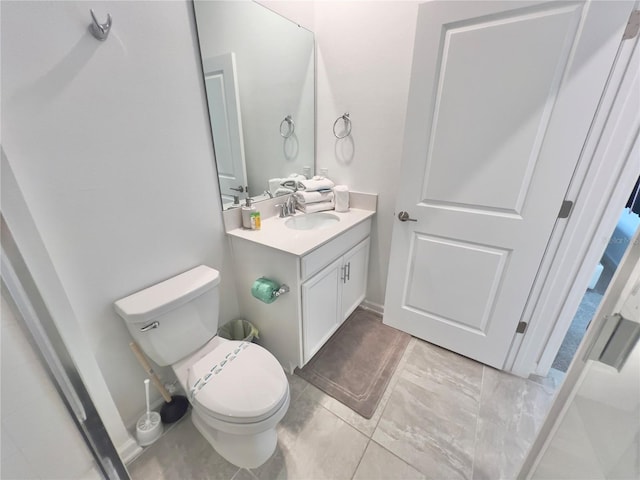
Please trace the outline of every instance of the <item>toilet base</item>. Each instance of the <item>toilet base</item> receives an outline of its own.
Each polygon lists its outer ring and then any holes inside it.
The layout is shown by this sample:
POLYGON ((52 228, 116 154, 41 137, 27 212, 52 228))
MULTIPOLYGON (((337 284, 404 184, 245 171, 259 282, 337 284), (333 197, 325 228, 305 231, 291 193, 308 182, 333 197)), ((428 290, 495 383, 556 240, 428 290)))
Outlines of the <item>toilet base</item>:
POLYGON ((256 434, 246 435, 236 434, 224 432, 215 429, 207 425, 194 409, 191 414, 191 418, 194 425, 203 436, 223 458, 235 465, 242 468, 257 468, 267 461, 275 451, 277 443, 277 433, 275 427, 256 434))

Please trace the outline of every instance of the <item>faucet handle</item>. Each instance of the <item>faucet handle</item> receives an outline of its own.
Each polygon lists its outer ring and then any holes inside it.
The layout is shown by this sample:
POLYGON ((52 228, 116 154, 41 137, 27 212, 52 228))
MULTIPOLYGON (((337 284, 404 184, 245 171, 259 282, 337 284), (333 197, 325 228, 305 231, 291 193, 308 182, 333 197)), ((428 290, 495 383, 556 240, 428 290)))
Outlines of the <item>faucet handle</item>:
POLYGON ((285 214, 286 207, 286 203, 283 203, 279 204, 275 204, 274 206, 277 208, 279 208, 279 217, 282 218, 286 217, 286 212, 285 214))

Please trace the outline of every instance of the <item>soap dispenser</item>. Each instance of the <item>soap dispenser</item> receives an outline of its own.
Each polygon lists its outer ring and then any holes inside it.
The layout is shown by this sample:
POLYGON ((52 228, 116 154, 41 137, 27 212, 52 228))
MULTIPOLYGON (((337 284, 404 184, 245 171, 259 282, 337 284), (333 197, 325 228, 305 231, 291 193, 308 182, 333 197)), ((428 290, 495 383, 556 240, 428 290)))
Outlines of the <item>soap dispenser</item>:
POLYGON ((251 218, 252 213, 256 211, 256 207, 252 205, 252 199, 247 196, 245 205, 241 207, 242 220, 242 224, 243 228, 252 229, 251 218))

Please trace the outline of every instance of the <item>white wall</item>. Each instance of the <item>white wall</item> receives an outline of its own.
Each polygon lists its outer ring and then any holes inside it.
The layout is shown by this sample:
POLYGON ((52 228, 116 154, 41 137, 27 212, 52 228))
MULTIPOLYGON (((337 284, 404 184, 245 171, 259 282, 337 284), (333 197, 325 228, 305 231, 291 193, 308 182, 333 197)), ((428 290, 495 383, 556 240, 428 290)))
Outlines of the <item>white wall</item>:
POLYGON ((417 13, 417 0, 401 1, 313 1, 313 14, 296 2, 265 1, 261 2, 315 32, 318 57, 317 82, 317 168, 329 168, 329 177, 340 183, 347 184, 353 190, 379 194, 378 212, 373 225, 367 301, 383 305, 389 260, 394 208, 398 182, 417 13), (349 111, 353 127, 351 137, 339 141, 333 136, 332 127, 335 119, 349 111))
POLYGON ((1 446, 0 477, 6 479, 36 479, 41 478, 54 479, 101 478, 95 469, 93 458, 39 359, 33 346, 5 297, 3 289, 1 300, 1 350, 2 405, 1 412, 1 446), (74 455, 67 455, 72 450, 74 455))
POLYGON ((2 2, 2 140, 9 164, 79 323, 96 358, 110 392, 126 425, 134 422, 143 409, 143 373, 129 349, 130 334, 111 306, 114 300, 203 262, 222 271, 222 321, 232 318, 238 312, 228 246, 224 232, 191 7, 187 2, 99 2, 2 2), (104 42, 96 41, 87 31, 90 7, 104 20, 108 11, 113 17, 112 35, 104 42))
MULTIPOLYGON (((112 441, 125 461, 139 454, 140 448, 127 430, 117 409, 82 325, 74 311, 49 254, 18 185, 4 150, 0 148, 1 160, 1 208, 6 227, 13 237, 13 242, 7 242, 3 225, 2 249, 7 261, 21 278, 31 278, 34 284, 20 283, 27 301, 33 308, 38 318, 52 318, 73 360, 112 441), (19 259, 21 255, 24 266, 19 259)), ((4 393, 4 376, 2 387, 4 393)), ((3 275, 8 274, 3 269, 3 275)))
MULTIPOLYGON (((111 305, 115 299, 202 262, 222 270, 223 320, 232 318, 238 310, 233 290, 232 270, 224 234, 191 8, 187 2, 2 2, 2 142, 19 185, 61 281, 125 423, 133 423, 142 409, 141 386, 144 374, 128 350, 129 334, 111 305), (98 42, 86 32, 91 7, 101 19, 111 12, 115 23, 109 40, 98 42)), ((330 176, 356 190, 379 193, 379 213, 373 227, 368 301, 383 303, 408 89, 417 2, 363 2, 265 3, 316 32, 318 55, 317 101, 318 167, 328 167, 330 176), (337 141, 330 130, 336 117, 349 110, 353 123, 352 139, 337 141)))

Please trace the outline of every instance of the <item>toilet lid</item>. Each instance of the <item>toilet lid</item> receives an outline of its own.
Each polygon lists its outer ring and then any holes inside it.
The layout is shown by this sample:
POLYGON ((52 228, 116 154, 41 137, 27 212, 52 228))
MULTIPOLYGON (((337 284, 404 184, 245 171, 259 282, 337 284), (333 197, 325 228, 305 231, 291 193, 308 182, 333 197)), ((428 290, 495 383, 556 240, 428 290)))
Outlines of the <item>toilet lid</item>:
POLYGON ((234 341, 228 341, 221 345, 194 364, 190 369, 188 377, 189 397, 193 403, 202 407, 214 416, 231 422, 242 423, 261 420, 270 416, 283 402, 288 390, 288 382, 281 366, 272 354, 265 349, 253 343, 234 341))

